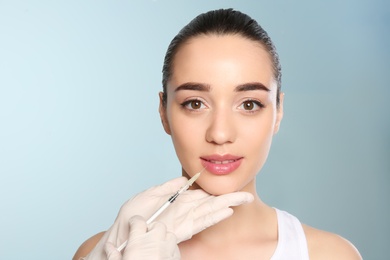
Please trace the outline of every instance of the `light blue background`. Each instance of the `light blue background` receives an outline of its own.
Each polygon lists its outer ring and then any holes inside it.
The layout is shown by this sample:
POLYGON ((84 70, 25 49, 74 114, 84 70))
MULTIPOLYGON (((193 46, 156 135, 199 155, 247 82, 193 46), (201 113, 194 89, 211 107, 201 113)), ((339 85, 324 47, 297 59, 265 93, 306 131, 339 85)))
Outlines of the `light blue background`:
POLYGON ((335 1, 129 1, 0 1, 0 259, 70 259, 78 247, 86 238, 109 227, 123 202, 137 192, 180 175, 180 168, 169 137, 163 131, 157 111, 163 56, 170 41, 180 28, 196 15, 207 10, 224 7, 234 7, 254 17, 271 35, 279 52, 283 68, 283 89, 285 93, 285 116, 279 133, 276 137, 269 159, 258 180, 259 193, 267 203, 295 214, 302 222, 343 235, 357 246, 365 259, 383 259, 388 257, 390 226, 390 162, 390 126, 388 102, 390 91, 387 81, 390 71, 390 5, 386 0, 335 1))

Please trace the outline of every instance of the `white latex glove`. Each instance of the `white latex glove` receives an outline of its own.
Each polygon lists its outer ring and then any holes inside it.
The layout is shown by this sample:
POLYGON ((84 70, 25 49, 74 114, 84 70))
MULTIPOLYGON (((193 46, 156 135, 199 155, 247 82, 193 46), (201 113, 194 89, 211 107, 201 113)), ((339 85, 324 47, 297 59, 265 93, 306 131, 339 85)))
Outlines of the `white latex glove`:
POLYGON ((117 250, 116 246, 108 242, 105 247, 105 251, 107 255, 107 260, 127 260, 142 259, 165 260, 180 260, 180 253, 174 233, 167 232, 166 227, 163 223, 157 221, 152 223, 148 227, 145 219, 140 216, 135 216, 130 219, 130 232, 127 246, 124 250, 123 254, 117 250))
MULTIPOLYGON (((253 195, 246 192, 237 192, 216 196, 210 195, 202 190, 188 190, 181 194, 171 206, 155 220, 160 221, 166 225, 168 231, 176 235, 177 243, 189 239, 195 234, 217 223, 233 214, 232 206, 236 206, 253 201, 253 195)), ((89 260, 102 260, 107 258, 104 248, 106 243, 108 242, 119 247, 122 243, 126 241, 129 235, 129 219, 136 215, 140 215, 146 220, 177 191, 186 184, 187 178, 181 177, 169 181, 161 185, 153 187, 145 191, 138 194, 129 200, 122 206, 114 223, 87 257, 83 258, 89 260)))

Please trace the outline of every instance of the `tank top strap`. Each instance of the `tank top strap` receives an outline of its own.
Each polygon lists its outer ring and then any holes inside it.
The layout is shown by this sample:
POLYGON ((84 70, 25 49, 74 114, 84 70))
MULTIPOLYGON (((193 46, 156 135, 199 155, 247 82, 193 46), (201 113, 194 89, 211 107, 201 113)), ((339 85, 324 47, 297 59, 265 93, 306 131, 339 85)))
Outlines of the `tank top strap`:
POLYGON ((275 251, 270 260, 309 260, 308 250, 306 237, 302 225, 298 219, 294 216, 285 211, 280 210, 275 208, 277 214, 278 226, 278 243, 275 251))

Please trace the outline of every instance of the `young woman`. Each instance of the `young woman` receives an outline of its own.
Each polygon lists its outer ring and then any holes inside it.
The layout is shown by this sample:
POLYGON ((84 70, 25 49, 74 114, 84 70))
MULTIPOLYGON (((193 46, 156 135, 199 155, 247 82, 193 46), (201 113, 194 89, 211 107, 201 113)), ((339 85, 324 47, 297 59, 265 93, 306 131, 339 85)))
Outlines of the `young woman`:
POLYGON ((170 209, 154 224, 147 226, 145 221, 163 202, 168 194, 182 185, 186 179, 172 181, 148 191, 131 200, 122 208, 115 223, 108 232, 96 235, 81 246, 74 259, 85 256, 92 250, 89 259, 242 259, 362 259, 352 244, 339 236, 301 224, 296 218, 288 213, 268 206, 261 200, 256 191, 256 176, 266 161, 273 137, 278 131, 283 115, 283 94, 281 90, 281 69, 275 47, 265 31, 250 17, 240 12, 228 9, 212 11, 200 15, 183 28, 172 41, 166 54, 163 69, 163 90, 160 94, 160 115, 164 129, 171 137, 178 157, 182 166, 182 175, 188 179, 201 169, 205 168, 192 190, 170 209), (116 249, 126 238, 130 242, 122 255, 116 249), (152 204, 146 213, 138 204, 152 204), (162 201, 149 200, 158 197, 162 201), (171 188, 168 193, 166 186, 171 188))

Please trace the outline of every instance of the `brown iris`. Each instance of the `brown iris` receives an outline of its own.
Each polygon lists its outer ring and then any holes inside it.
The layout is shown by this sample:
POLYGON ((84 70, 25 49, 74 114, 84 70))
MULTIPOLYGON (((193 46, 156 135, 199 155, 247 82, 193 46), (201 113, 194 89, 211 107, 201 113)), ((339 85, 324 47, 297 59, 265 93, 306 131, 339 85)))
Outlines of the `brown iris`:
POLYGON ((200 109, 201 107, 201 103, 202 105, 201 101, 195 100, 190 102, 192 103, 190 104, 192 109, 200 109))
POLYGON ((253 110, 254 108, 254 103, 251 101, 245 101, 243 104, 243 108, 246 110, 253 110))

